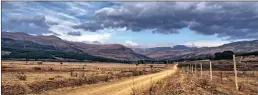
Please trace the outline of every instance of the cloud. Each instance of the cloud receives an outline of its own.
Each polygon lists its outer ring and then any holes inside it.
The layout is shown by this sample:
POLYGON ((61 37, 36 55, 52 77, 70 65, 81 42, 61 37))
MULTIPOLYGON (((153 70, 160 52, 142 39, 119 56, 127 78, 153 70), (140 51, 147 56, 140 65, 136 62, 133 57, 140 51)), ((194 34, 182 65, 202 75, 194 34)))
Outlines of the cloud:
POLYGON ((83 33, 83 34, 80 35, 82 36, 78 36, 68 35, 62 34, 57 37, 61 37, 59 38, 70 41, 79 42, 88 42, 93 43, 91 42, 97 41, 101 43, 105 41, 105 40, 110 38, 111 36, 111 34, 107 33, 102 33, 94 34, 96 33, 92 34, 83 33))
POLYGON ((50 25, 58 25, 60 23, 56 22, 50 21, 45 21, 50 25))
POLYGON ((228 39, 238 39, 253 38, 257 38, 258 34, 258 2, 123 2, 120 6, 116 6, 106 7, 96 11, 93 16, 95 21, 93 22, 86 22, 73 26, 73 28, 94 31, 105 28, 121 28, 126 27, 127 30, 137 31, 137 32, 148 29, 153 29, 154 34, 155 33, 170 34, 177 33, 179 29, 188 27, 190 30, 195 31, 200 34, 207 35, 218 35, 218 37, 228 37, 228 39))
POLYGON ((53 32, 49 30, 50 26, 49 25, 46 21, 45 16, 41 15, 30 16, 16 15, 10 15, 8 18, 2 21, 2 28, 4 29, 1 29, 5 31, 16 32, 25 32, 31 34, 39 34, 46 33, 50 33, 53 32))
POLYGON ((130 47, 134 47, 138 46, 138 43, 131 41, 126 41, 124 45, 130 47))
MULTIPOLYGON (((144 30, 149 30, 154 33, 169 34, 177 33, 181 28, 188 28, 197 33, 205 35, 216 35, 223 38, 234 39, 257 39, 258 33, 258 14, 258 6, 257 2, 120 2, 115 4, 111 2, 5 2, 1 5, 6 9, 16 9, 14 10, 3 10, 2 15, 2 31, 19 32, 25 32, 31 34, 53 34, 66 40, 73 41, 87 41, 91 42, 96 41, 103 42, 107 41, 111 38, 116 40, 110 40, 110 42, 116 42, 123 41, 123 43, 127 40, 132 41, 130 40, 138 41, 142 39, 133 39, 133 36, 127 39, 123 36, 123 40, 118 40, 119 37, 122 38, 122 36, 113 37, 112 32, 117 29, 126 29, 120 31, 126 31, 128 30, 137 32, 141 32, 144 30)), ((149 46, 167 46, 165 44, 161 45, 160 42, 149 46)), ((137 42, 138 46, 142 45, 138 42, 137 42)), ((125 35, 128 33, 122 34, 125 35)))
POLYGON ((82 29, 86 31, 94 31, 94 32, 101 29, 105 29, 99 24, 101 23, 89 22, 88 23, 77 25, 71 26, 75 29, 82 29))
POLYGON ((17 6, 20 8, 16 10, 7 10, 2 12, 3 15, 2 20, 2 30, 4 31, 17 32, 25 32, 29 34, 42 35, 55 35, 65 40, 71 41, 84 42, 91 42, 96 41, 103 42, 108 39, 110 38, 111 34, 110 33, 99 31, 101 32, 94 32, 94 33, 80 29, 76 29, 72 28, 72 26, 78 24, 76 23, 80 23, 80 20, 85 19, 89 19, 90 14, 94 14, 94 10, 98 10, 95 8, 102 8, 98 6, 104 6, 102 5, 106 3, 96 2, 97 3, 91 2, 8 2, 8 6, 17 6))
POLYGON ((2 2, 2 9, 5 10, 9 10, 16 9, 20 8, 20 7, 7 2, 2 2))
POLYGON ((81 33, 79 32, 69 32, 66 34, 70 35, 75 36, 81 36, 81 33))

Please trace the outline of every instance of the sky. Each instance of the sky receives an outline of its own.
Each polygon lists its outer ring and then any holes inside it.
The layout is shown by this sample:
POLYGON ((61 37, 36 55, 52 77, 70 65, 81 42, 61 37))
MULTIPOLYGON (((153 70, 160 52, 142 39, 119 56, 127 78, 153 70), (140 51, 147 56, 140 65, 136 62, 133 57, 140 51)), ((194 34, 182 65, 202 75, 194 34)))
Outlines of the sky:
POLYGON ((64 40, 78 42, 105 44, 122 44, 129 47, 142 47, 142 48, 171 46, 178 45, 184 45, 202 47, 208 47, 217 46, 232 42, 246 40, 253 40, 258 38, 258 2, 2 2, 2 32, 23 32, 34 35, 54 35, 64 40))

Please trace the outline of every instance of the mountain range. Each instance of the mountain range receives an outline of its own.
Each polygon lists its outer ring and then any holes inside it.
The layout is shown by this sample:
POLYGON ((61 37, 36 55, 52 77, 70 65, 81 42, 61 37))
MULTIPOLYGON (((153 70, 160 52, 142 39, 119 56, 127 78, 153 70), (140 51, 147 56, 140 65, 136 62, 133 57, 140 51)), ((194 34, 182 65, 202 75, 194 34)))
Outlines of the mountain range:
MULTIPOLYGON (((133 50, 122 45, 118 44, 108 44, 104 45, 98 44, 90 44, 79 42, 72 42, 63 40, 57 37, 52 35, 50 36, 44 36, 40 35, 36 36, 20 32, 2 32, 2 48, 5 49, 14 49, 19 50, 24 49, 27 51, 33 50, 36 51, 61 51, 65 53, 85 54, 92 56, 112 59, 119 60, 138 60, 149 59, 149 58, 143 55, 135 53, 133 50)), ((11 52, 13 51, 8 51, 11 52)))
POLYGON ((248 41, 243 41, 226 44, 216 47, 204 47, 196 48, 190 47, 183 45, 177 45, 173 47, 165 47, 143 48, 129 48, 119 44, 92 44, 80 42, 76 42, 66 41, 59 38, 55 36, 30 35, 25 33, 19 32, 2 32, 2 57, 7 58, 22 58, 25 56, 29 56, 33 57, 37 56, 40 58, 50 58, 54 59, 61 58, 74 58, 82 60, 96 60, 101 59, 106 61, 109 60, 125 60, 129 61, 144 60, 171 60, 183 58, 202 57, 208 55, 212 55, 217 52, 222 52, 228 50, 241 53, 258 51, 258 40, 248 41))
POLYGON ((177 46, 169 47, 160 47, 146 48, 132 48, 136 53, 143 54, 155 53, 156 52, 162 51, 177 50, 188 50, 192 48, 193 47, 189 47, 184 45, 175 45, 177 46))
POLYGON ((138 49, 140 48, 132 49, 136 52, 140 54, 143 54, 153 59, 160 60, 172 60, 177 59, 196 58, 201 58, 207 56, 213 56, 214 54, 214 53, 226 51, 232 51, 236 53, 245 53, 258 51, 258 40, 254 40, 252 41, 244 41, 234 42, 226 44, 216 47, 199 47, 201 48, 193 47, 189 47, 182 45, 171 47, 162 47, 152 48, 138 49))

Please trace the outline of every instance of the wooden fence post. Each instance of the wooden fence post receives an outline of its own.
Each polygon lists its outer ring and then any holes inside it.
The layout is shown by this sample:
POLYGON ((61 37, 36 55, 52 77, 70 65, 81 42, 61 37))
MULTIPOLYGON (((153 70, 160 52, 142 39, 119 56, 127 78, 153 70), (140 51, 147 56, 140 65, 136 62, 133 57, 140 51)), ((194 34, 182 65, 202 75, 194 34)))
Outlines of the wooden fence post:
POLYGON ((212 65, 210 60, 210 80, 212 80, 212 65))
POLYGON ((237 75, 236 64, 235 60, 236 61, 235 59, 235 55, 233 55, 233 59, 234 67, 235 78, 235 82, 236 90, 238 90, 238 84, 237 75))
POLYGON ((201 75, 202 78, 202 63, 200 63, 201 75))
POLYGON ((190 63, 188 66, 188 73, 190 73, 190 63))
POLYGON ((194 69, 195 73, 196 74, 197 74, 196 71, 197 71, 196 68, 196 62, 195 64, 195 71, 194 69))
POLYGON ((193 73, 193 65, 191 65, 191 69, 192 71, 191 72, 193 73))
POLYGON ((189 64, 189 73, 191 73, 191 64, 189 64))
POLYGON ((222 73, 223 75, 222 69, 220 73, 221 78, 221 82, 223 85, 223 77, 222 73))
POLYGON ((239 62, 241 64, 243 57, 244 56, 241 56, 239 62))

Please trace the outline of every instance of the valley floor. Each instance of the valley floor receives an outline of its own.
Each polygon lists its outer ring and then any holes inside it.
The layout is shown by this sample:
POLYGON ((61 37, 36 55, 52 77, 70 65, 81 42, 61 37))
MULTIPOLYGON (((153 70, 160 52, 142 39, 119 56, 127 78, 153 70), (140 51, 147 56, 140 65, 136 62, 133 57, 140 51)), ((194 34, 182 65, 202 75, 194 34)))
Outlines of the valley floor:
MULTIPOLYGON (((53 62, 31 61, 16 61, 6 60, 2 62, 2 95, 10 95, 33 94, 48 94, 49 91, 60 89, 66 89, 65 91, 70 88, 79 88, 85 85, 88 85, 89 90, 94 90, 95 85, 107 84, 111 84, 111 85, 100 88, 106 92, 110 90, 109 86, 110 87, 115 87, 110 91, 116 91, 124 88, 120 88, 124 86, 129 86, 132 82, 136 81, 137 82, 145 80, 148 80, 149 77, 156 77, 153 79, 159 79, 165 77, 161 72, 172 66, 163 64, 129 64, 113 63, 109 63, 91 62, 93 63, 85 62, 53 62), (119 80, 125 80, 123 79, 129 80, 123 82, 119 80), (114 82, 116 83, 118 80, 117 84, 112 84, 114 82), (134 81, 131 80, 135 79, 134 81)), ((76 94, 72 90, 71 92, 66 92, 69 94, 76 94)), ((95 91, 99 90, 99 89, 95 89, 95 91)), ((90 92, 94 94, 94 91, 90 92)), ((76 91, 75 91, 77 93, 81 93, 76 91)), ((51 95, 54 93, 49 93, 51 95)))
POLYGON ((134 77, 122 80, 106 83, 93 85, 89 85, 84 87, 71 88, 70 90, 69 88, 55 91, 50 92, 47 94, 56 95, 129 95, 133 94, 135 90, 140 90, 138 89, 145 90, 154 82, 156 82, 161 80, 167 77, 170 75, 175 73, 177 69, 177 65, 174 65, 171 69, 156 73, 152 74, 144 75, 136 77, 134 77))
POLYGON ((33 94, 54 95, 258 95, 258 78, 257 63, 251 63, 243 62, 238 65, 238 91, 235 87, 234 73, 232 70, 231 60, 225 60, 215 61, 214 59, 213 63, 212 80, 210 80, 209 63, 207 62, 199 61, 183 62, 176 64, 141 64, 137 65, 133 64, 118 64, 114 63, 110 64, 104 63, 65 63, 61 64, 56 62, 53 63, 49 62, 32 62, 10 61, 4 61, 2 65, 2 94, 7 95, 33 94), (189 69, 188 65, 195 66, 195 63, 202 63, 203 68, 202 75, 198 64, 196 64, 196 69, 189 69))

